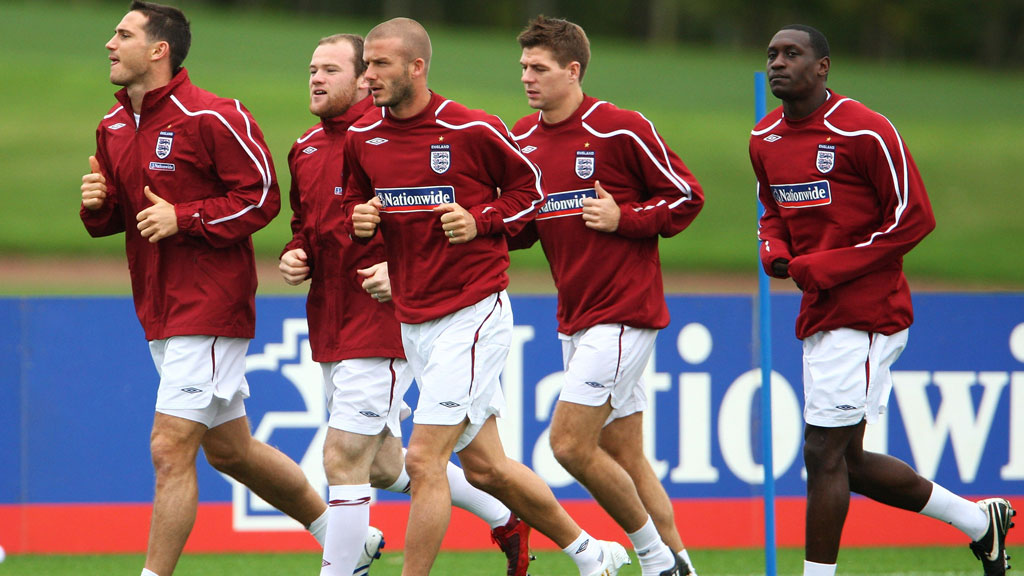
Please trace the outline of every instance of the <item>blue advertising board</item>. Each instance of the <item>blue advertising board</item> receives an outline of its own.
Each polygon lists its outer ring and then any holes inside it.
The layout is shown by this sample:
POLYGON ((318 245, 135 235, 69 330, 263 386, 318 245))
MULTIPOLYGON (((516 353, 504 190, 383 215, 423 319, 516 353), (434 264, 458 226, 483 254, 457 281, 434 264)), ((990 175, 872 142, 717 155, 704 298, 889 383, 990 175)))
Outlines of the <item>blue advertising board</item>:
MULTIPOLYGON (((152 471, 147 447, 158 379, 129 298, 0 298, 0 436, 0 510, 14 506, 144 503, 152 500, 152 471)), ((907 350, 897 363, 887 416, 867 431, 866 448, 894 455, 956 493, 1024 495, 1024 294, 920 294, 915 297, 916 320, 907 350)), ((753 346, 752 299, 747 296, 671 296, 668 300, 673 323, 660 333, 645 379, 651 404, 645 420, 646 454, 673 500, 751 498, 761 495, 760 376, 753 346)), ((257 335, 251 344, 246 369, 253 396, 246 402, 254 436, 276 446, 298 461, 315 485, 326 491, 321 452, 326 417, 320 369, 310 358, 302 297, 259 297, 257 335)), ((560 387, 561 345, 556 336, 554 296, 512 296, 516 334, 502 381, 508 409, 499 426, 507 453, 537 471, 561 500, 590 498, 557 464, 547 443, 548 427, 560 387)), ((796 294, 773 294, 773 453, 777 492, 780 497, 803 496, 801 349, 792 332, 799 301, 796 294)), ((202 502, 231 502, 236 528, 268 531, 291 522, 204 464, 199 468, 202 502)), ((380 491, 376 497, 382 502, 405 497, 380 491)), ((406 400, 415 407, 415 389, 406 400)))

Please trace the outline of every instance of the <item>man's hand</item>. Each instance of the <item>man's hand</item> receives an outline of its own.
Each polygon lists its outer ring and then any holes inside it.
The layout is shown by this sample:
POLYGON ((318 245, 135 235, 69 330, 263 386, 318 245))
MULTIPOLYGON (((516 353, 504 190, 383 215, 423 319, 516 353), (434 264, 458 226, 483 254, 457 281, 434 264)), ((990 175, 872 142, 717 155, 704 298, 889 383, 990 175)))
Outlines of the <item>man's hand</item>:
POLYGON ((601 232, 612 233, 618 229, 621 213, 620 208, 612 196, 601 186, 599 181, 595 181, 595 190, 598 198, 584 198, 582 202, 583 206, 583 219, 587 227, 601 232))
POLYGON ((296 248, 283 253, 279 262, 279 269, 286 283, 293 286, 299 285, 309 277, 310 269, 307 262, 308 257, 304 250, 300 248, 296 248))
POLYGON ((150 243, 154 243, 178 233, 177 217, 174 206, 153 193, 147 185, 144 189, 144 195, 154 204, 137 214, 138 228, 144 238, 148 238, 150 243))
POLYGON ((380 302, 387 302, 391 300, 391 289, 387 262, 385 261, 364 269, 358 269, 357 273, 363 278, 362 287, 371 297, 380 302))
POLYGON ((380 222, 380 212, 382 205, 378 197, 374 196, 368 202, 356 205, 353 209, 352 219, 353 225, 353 229, 355 236, 362 238, 370 238, 375 234, 377 227, 380 222))
POLYGON ((785 278, 789 276, 788 269, 789 260, 783 258, 779 258, 772 261, 771 267, 773 275, 780 278, 785 278))
POLYGON ((443 231, 448 238, 450 244, 462 244, 473 240, 477 235, 477 227, 474 217, 457 203, 442 204, 433 209, 434 213, 440 215, 443 231))
POLYGON ((99 163, 95 156, 89 156, 90 172, 82 177, 82 183, 81 187, 82 195, 82 206, 88 210, 93 211, 100 209, 104 204, 107 194, 106 182, 105 178, 101 173, 99 163))

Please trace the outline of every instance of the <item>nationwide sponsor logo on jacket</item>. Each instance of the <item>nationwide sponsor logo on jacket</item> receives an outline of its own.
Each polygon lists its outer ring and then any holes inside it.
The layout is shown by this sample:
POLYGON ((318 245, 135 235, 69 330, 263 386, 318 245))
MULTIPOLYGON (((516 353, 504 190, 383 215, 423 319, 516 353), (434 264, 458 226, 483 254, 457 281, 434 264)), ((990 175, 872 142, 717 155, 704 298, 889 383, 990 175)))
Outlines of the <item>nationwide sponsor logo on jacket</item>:
POLYGON ((549 193, 546 203, 541 207, 536 218, 542 220, 582 214, 583 202, 583 198, 597 198, 595 190, 591 188, 587 189, 549 193))
POLYGON ((442 204, 455 202, 454 186, 428 186, 426 187, 398 188, 378 188, 374 190, 381 203, 384 212, 406 212, 429 211, 442 204))
POLYGON ((150 170, 171 172, 175 171, 176 167, 174 163, 150 162, 149 167, 150 170))
POLYGON ((804 208, 831 204, 830 186, 827 180, 813 182, 793 184, 771 185, 772 195, 779 206, 785 208, 804 208))

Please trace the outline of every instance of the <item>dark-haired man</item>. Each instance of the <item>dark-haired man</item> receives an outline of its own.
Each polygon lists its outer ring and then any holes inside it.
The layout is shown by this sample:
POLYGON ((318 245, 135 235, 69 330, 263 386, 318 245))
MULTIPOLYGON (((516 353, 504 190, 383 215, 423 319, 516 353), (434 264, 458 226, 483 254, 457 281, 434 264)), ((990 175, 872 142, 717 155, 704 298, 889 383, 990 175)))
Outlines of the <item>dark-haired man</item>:
POLYGON ((935 222, 922 179, 901 136, 885 117, 825 87, 831 64, 828 43, 822 32, 808 26, 791 24, 776 32, 767 49, 767 77, 772 92, 783 104, 755 125, 748 147, 764 211, 759 228, 761 262, 766 272, 777 278, 792 278, 803 293, 795 334, 803 341, 805 442, 803 453, 808 477, 804 576, 831 576, 835 573, 840 539, 852 491, 889 505, 936 518, 955 526, 971 538, 971 548, 989 576, 1006 573, 1005 537, 1016 511, 1001 497, 971 502, 918 475, 908 464, 890 456, 863 450, 864 426, 884 414, 892 385, 890 369, 904 349, 913 316, 910 292, 902 268, 902 258, 935 227, 935 222))
MULTIPOLYGON (((629 559, 621 544, 594 540, 570 518, 538 475, 505 455, 495 421, 504 404, 499 378, 511 344, 512 314, 506 292, 508 257, 506 239, 534 217, 544 198, 536 169, 521 153, 498 118, 445 99, 426 86, 432 48, 426 30, 416 21, 400 17, 378 25, 367 35, 364 56, 368 66, 365 77, 377 108, 350 126, 345 145, 346 186, 343 198, 349 231, 365 242, 380 234, 386 247, 397 316, 401 323, 404 350, 421 389, 406 461, 412 484, 412 500, 404 553, 403 575, 427 575, 433 565, 450 518, 450 499, 445 468, 453 451, 457 453, 470 482, 498 498, 524 521, 556 542, 576 563, 582 576, 614 576, 629 559)), ((525 538, 518 543, 521 555, 529 556, 525 538)))
MULTIPOLYGON (((407 494, 410 480, 404 468, 399 417, 412 375, 404 356, 399 325, 391 298, 383 243, 379 236, 367 243, 354 242, 345 231, 339 197, 343 194, 344 166, 343 150, 348 127, 373 107, 364 83, 363 38, 353 34, 337 34, 320 39, 309 64, 309 110, 321 120, 294 143, 287 159, 291 175, 292 238, 282 252, 279 268, 286 282, 294 286, 310 280, 307 311, 312 358, 321 364, 330 414, 324 447, 324 466, 329 486, 328 528, 321 570, 321 576, 364 576, 383 543, 381 532, 368 524, 371 486, 407 494)), ((495 498, 469 485, 460 467, 448 461, 446 471, 453 504, 476 515, 490 525, 493 539, 507 554, 509 576, 525 576, 529 559, 521 555, 530 529, 495 498)))
POLYGON ((190 26, 180 9, 144 2, 133 2, 108 43, 111 83, 124 87, 116 93, 117 103, 97 126, 97 153, 89 159, 91 172, 83 177, 81 219, 93 237, 124 233, 136 310, 160 378, 150 443, 155 475, 153 511, 143 576, 171 576, 195 521, 198 499, 195 459, 201 446, 213 467, 249 487, 256 495, 305 525, 321 542, 326 526, 326 505, 296 464, 281 452, 251 437, 243 400, 249 394, 244 365, 249 342, 254 334, 254 299, 257 282, 251 234, 265 225, 279 212, 279 192, 269 151, 253 118, 237 100, 220 98, 193 85, 182 65, 191 44, 190 26))
POLYGON ((637 554, 644 576, 679 576, 695 573, 675 524, 671 501, 643 452, 643 413, 648 403, 642 375, 652 355, 657 332, 669 324, 669 314, 664 297, 658 247, 658 236, 672 237, 691 224, 703 205, 703 194, 696 179, 644 116, 584 94, 581 84, 590 58, 589 40, 581 27, 569 21, 539 16, 520 35, 522 79, 530 107, 540 111, 518 120, 512 131, 524 152, 542 169, 548 200, 534 221, 520 234, 510 239, 511 248, 527 247, 539 238, 550 265, 558 295, 558 330, 563 352, 564 384, 552 419, 550 441, 556 460, 578 480, 627 534, 637 554))

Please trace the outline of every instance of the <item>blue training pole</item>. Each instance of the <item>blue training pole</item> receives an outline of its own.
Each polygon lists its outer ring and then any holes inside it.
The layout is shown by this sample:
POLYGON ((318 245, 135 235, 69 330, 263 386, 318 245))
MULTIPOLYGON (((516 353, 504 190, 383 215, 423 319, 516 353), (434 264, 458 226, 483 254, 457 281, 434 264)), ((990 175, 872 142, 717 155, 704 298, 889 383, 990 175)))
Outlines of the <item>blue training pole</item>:
MULTIPOLYGON (((775 483, 773 465, 771 394, 772 359, 771 330, 770 291, 769 278, 758 261, 759 278, 758 287, 758 338, 761 374, 761 430, 764 476, 765 568, 766 576, 776 576, 777 570, 775 522, 775 483)), ((754 76, 755 122, 759 121, 766 115, 766 80, 764 72, 756 72, 754 76)), ((763 213, 763 208, 758 201, 758 219, 763 213)))

